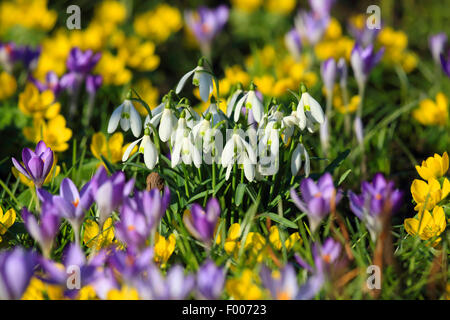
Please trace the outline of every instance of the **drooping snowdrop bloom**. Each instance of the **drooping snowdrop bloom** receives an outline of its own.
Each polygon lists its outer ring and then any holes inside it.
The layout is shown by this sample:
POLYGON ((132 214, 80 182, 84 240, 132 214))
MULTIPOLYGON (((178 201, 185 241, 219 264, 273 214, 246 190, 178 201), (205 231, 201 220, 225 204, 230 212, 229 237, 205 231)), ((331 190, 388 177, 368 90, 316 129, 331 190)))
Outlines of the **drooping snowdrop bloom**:
POLYGON ((384 47, 377 52, 376 53, 372 44, 371 44, 365 48, 361 47, 357 42, 352 50, 351 57, 351 63, 360 91, 364 88, 367 81, 369 75, 374 66, 380 61, 385 51, 384 47))
POLYGON ((23 165, 17 161, 13 156, 12 160, 13 164, 17 170, 34 183, 37 189, 42 187, 43 184, 50 172, 53 165, 53 158, 54 160, 53 152, 50 147, 47 147, 44 141, 39 141, 34 151, 28 148, 24 148, 22 151, 22 157, 23 165))
POLYGON ((238 83, 234 91, 231 92, 233 92, 229 97, 227 100, 227 108, 226 113, 228 118, 231 118, 237 102, 239 98, 244 92, 242 88, 242 84, 240 83, 238 83))
POLYGON ((445 46, 447 41, 447 36, 444 32, 440 32, 442 33, 435 34, 429 37, 429 44, 430 50, 432 54, 433 59, 437 65, 440 65, 440 56, 444 51, 445 46))
POLYGON ((44 202, 42 208, 40 216, 40 222, 38 222, 34 215, 28 211, 25 206, 22 210, 22 216, 25 226, 29 233, 39 245, 45 257, 49 258, 50 254, 53 244, 54 239, 59 230, 60 222, 60 217, 56 208, 53 203, 49 202, 44 202))
POLYGON ((306 126, 309 132, 314 132, 314 123, 323 124, 324 122, 324 114, 320 105, 307 91, 305 86, 303 84, 301 87, 302 94, 299 102, 297 106, 297 117, 299 120, 299 126, 302 131, 306 126))
POLYGON ((148 124, 150 124, 154 127, 156 128, 159 124, 166 104, 166 101, 164 101, 152 110, 151 111, 151 118, 150 115, 147 115, 144 121, 144 128, 148 126, 148 124))
POLYGON ((171 156, 171 161, 172 167, 177 166, 181 161, 185 164, 190 166, 193 162, 198 169, 200 167, 202 159, 201 156, 201 151, 198 147, 195 142, 194 136, 191 130, 187 127, 183 112, 178 122, 177 128, 173 135, 174 138, 172 142, 173 146, 171 156))
POLYGON ((210 72, 206 70, 203 66, 203 60, 201 59, 197 67, 192 70, 188 72, 182 77, 177 85, 175 92, 177 94, 179 94, 183 88, 188 78, 193 74, 193 78, 192 82, 194 86, 198 86, 201 99, 205 102, 207 102, 211 93, 213 90, 213 78, 210 72))
POLYGON ((241 114, 241 110, 244 105, 246 109, 249 112, 251 109, 255 122, 260 123, 264 113, 264 107, 261 99, 257 95, 255 90, 256 86, 252 83, 248 92, 243 95, 239 100, 236 105, 234 112, 234 122, 238 122, 241 114))
POLYGON ((255 151, 251 145, 244 139, 243 131, 235 127, 232 135, 226 143, 222 152, 222 166, 227 168, 226 175, 226 180, 228 180, 234 163, 239 163, 237 164, 243 165, 244 173, 248 181, 252 182, 255 176, 256 155, 255 151))
POLYGON ((285 116, 281 111, 277 109, 273 114, 271 118, 276 119, 274 120, 281 123, 281 127, 282 139, 285 144, 287 144, 290 138, 294 132, 296 125, 298 128, 299 124, 299 121, 297 117, 296 106, 294 105, 290 115, 285 116))
POLYGON ((152 130, 148 125, 144 130, 144 136, 138 139, 131 143, 125 151, 122 157, 122 161, 125 162, 129 157, 132 151, 140 141, 138 152, 144 155, 144 162, 147 168, 151 170, 155 167, 159 160, 159 154, 157 149, 150 137, 152 130))
POLYGON ((177 121, 174 110, 173 111, 170 107, 170 103, 167 103, 164 108, 162 112, 159 129, 159 136, 161 140, 161 141, 166 142, 168 141, 175 130, 176 129, 177 121))
POLYGON ((211 114, 212 125, 214 126, 220 122, 226 120, 226 117, 222 110, 219 109, 217 105, 216 101, 213 96, 211 99, 211 102, 209 106, 205 111, 203 114, 204 117, 209 114, 211 114))
POLYGON ((299 143, 292 153, 291 162, 291 172, 293 176, 296 176, 301 168, 302 164, 302 157, 304 161, 304 167, 305 177, 308 177, 310 173, 310 158, 308 153, 306 149, 302 143, 299 143))
POLYGON ((335 189, 332 178, 330 173, 326 172, 316 183, 310 178, 303 179, 300 186, 302 201, 299 197, 294 189, 291 189, 291 197, 295 205, 301 210, 307 214, 309 220, 311 232, 314 232, 318 227, 321 221, 329 214, 332 207, 338 204, 342 197, 342 192, 335 189))
POLYGON ((279 166, 279 126, 278 122, 270 121, 266 126, 263 131, 262 137, 258 146, 258 154, 260 160, 258 164, 258 170, 261 175, 272 175, 278 172, 279 166))
POLYGON ((113 133, 117 128, 120 122, 121 129, 127 132, 131 126, 131 130, 134 136, 138 138, 141 133, 142 127, 142 121, 140 116, 130 99, 125 99, 125 101, 118 107, 113 112, 109 121, 107 130, 109 134, 113 133))

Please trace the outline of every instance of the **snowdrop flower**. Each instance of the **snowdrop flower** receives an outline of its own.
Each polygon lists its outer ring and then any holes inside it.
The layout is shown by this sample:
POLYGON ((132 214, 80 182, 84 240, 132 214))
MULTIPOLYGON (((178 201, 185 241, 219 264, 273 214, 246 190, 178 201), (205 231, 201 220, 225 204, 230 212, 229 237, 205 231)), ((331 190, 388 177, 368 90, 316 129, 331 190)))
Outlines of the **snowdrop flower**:
POLYGON ((278 122, 270 121, 264 130, 263 136, 258 145, 259 151, 260 162, 258 165, 258 170, 261 175, 273 175, 278 171, 279 167, 279 126, 278 122), (267 155, 267 153, 270 149, 270 155, 267 155))
POLYGON ((181 161, 187 165, 191 165, 192 161, 196 167, 199 168, 201 164, 201 152, 195 144, 194 136, 191 130, 187 127, 184 112, 183 112, 178 122, 178 126, 173 136, 173 149, 171 155, 171 160, 172 168, 178 165, 181 161))
POLYGON ((226 113, 228 118, 231 118, 232 115, 237 101, 238 101, 238 99, 244 92, 242 89, 242 84, 240 83, 238 83, 235 90, 232 95, 228 98, 227 107, 226 113))
POLYGON ((177 119, 175 115, 173 110, 170 107, 170 103, 167 103, 164 108, 162 112, 159 129, 159 136, 161 140, 161 141, 166 142, 169 140, 172 134, 176 128, 177 123, 177 119))
POLYGON ((307 92, 306 88, 303 84, 301 87, 302 94, 299 102, 297 108, 297 117, 299 120, 299 126, 302 131, 306 126, 309 132, 314 132, 314 123, 323 124, 324 122, 324 115, 321 107, 319 103, 307 92))
POLYGON ((310 173, 310 158, 308 153, 306 149, 302 143, 300 142, 294 150, 292 154, 291 161, 291 172, 293 176, 297 175, 301 167, 302 163, 302 157, 304 160, 304 168, 305 176, 308 177, 310 173))
POLYGON ((129 99, 125 99, 125 101, 118 107, 113 112, 109 121, 107 130, 109 134, 113 133, 117 129, 119 122, 122 129, 126 132, 131 128, 131 130, 134 136, 137 137, 141 134, 142 125, 142 121, 139 114, 129 99))
POLYGON ((205 116, 209 114, 211 114, 212 124, 215 125, 220 122, 227 119, 226 118, 226 117, 222 110, 218 109, 218 107, 216 101, 214 97, 211 97, 211 103, 208 108, 207 108, 203 114, 203 116, 205 116))
POLYGON ((264 109, 262 101, 258 97, 255 92, 256 86, 252 83, 250 86, 250 90, 240 98, 238 102, 234 111, 234 122, 238 122, 241 112, 242 107, 245 106, 246 109, 250 111, 251 109, 255 122, 260 123, 264 113, 264 109))
POLYGON ((299 120, 297 117, 296 105, 292 105, 292 110, 290 115, 285 116, 280 110, 276 110, 273 114, 272 118, 281 123, 281 127, 282 139, 286 145, 288 141, 294 132, 296 126, 299 126, 299 120))
POLYGON ((201 59, 197 67, 190 71, 185 74, 180 80, 176 88, 176 94, 179 94, 183 88, 188 78, 193 74, 193 82, 192 80, 193 85, 198 86, 201 99, 205 102, 207 102, 211 93, 213 90, 213 78, 209 71, 206 70, 203 66, 203 59, 201 59))
POLYGON ((147 127, 150 123, 153 127, 157 127, 160 122, 164 109, 165 109, 166 101, 164 101, 151 111, 151 117, 150 119, 150 115, 147 115, 144 121, 144 127, 147 127))
POLYGON ((207 164, 212 164, 212 162, 218 163, 220 160, 223 139, 219 128, 225 121, 218 122, 213 128, 211 122, 211 114, 207 114, 206 117, 197 123, 192 130, 192 132, 195 142, 196 146, 203 149, 204 160, 205 160, 207 164))
POLYGON ((144 131, 144 136, 131 143, 125 151, 123 155, 122 160, 124 163, 128 159, 132 151, 139 142, 140 142, 138 153, 144 154, 144 162, 148 169, 152 170, 158 162, 159 158, 158 151, 150 138, 151 129, 147 126, 144 131))
POLYGON ((226 143, 222 153, 222 166, 227 168, 226 175, 226 180, 228 180, 234 163, 237 161, 238 164, 242 164, 243 166, 245 176, 249 182, 253 181, 255 174, 256 155, 254 150, 250 144, 243 139, 243 130, 238 130, 236 126, 230 139, 226 143))

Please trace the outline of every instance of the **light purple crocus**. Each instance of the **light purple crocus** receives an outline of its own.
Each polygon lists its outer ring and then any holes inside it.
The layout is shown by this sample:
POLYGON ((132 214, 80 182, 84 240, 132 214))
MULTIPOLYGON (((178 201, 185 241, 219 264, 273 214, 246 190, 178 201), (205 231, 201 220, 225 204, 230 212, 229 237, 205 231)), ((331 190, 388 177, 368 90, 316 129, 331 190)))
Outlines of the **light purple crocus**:
POLYGON ((206 206, 206 211, 199 205, 195 203, 191 206, 190 214, 186 214, 183 216, 183 220, 188 231, 196 238, 204 243, 208 247, 210 246, 214 235, 214 231, 220 215, 220 206, 218 200, 212 197, 208 202, 206 206))
POLYGON ((99 225, 101 229, 104 223, 112 213, 113 211, 118 210, 124 201, 132 191, 134 184, 134 178, 127 182, 126 183, 124 173, 120 171, 115 173, 110 177, 108 177, 105 168, 101 166, 90 181, 90 185, 92 189, 92 193, 98 208, 99 225))
POLYGON ((327 91, 327 95, 332 95, 335 81, 337 72, 337 66, 336 62, 334 58, 330 58, 326 60, 321 64, 321 74, 322 80, 327 91))
POLYGON ((50 90, 55 94, 53 95, 57 96, 63 88, 60 83, 60 80, 57 74, 53 71, 48 71, 45 77, 45 82, 42 82, 30 76, 30 80, 33 82, 40 92, 48 90, 50 90))
POLYGON ((311 45, 314 45, 320 41, 324 34, 328 26, 330 20, 330 16, 320 16, 316 15, 312 12, 300 11, 295 20, 295 26, 300 35, 302 40, 307 39, 311 45))
POLYGON ((121 242, 125 244, 130 248, 140 248, 145 247, 147 239, 150 237, 151 230, 150 226, 145 217, 141 212, 133 210, 131 207, 126 204, 123 204, 120 210, 120 221, 115 224, 115 233, 117 237, 121 242))
POLYGON ((302 46, 300 35, 295 27, 294 27, 286 34, 284 40, 285 40, 285 44, 291 55, 297 60, 299 60, 301 52, 302 46))
POLYGON ((384 211, 389 211, 385 213, 391 214, 395 213, 401 207, 403 192, 397 189, 394 189, 394 185, 393 181, 387 181, 381 173, 377 173, 374 177, 372 182, 362 182, 361 187, 362 194, 358 195, 349 190, 350 208, 355 215, 365 223, 371 235, 373 242, 382 230, 382 223, 381 218, 384 211))
POLYGON ((440 60, 440 56, 444 51, 444 49, 448 39, 446 34, 443 32, 429 36, 429 47, 432 54, 433 59, 437 65, 440 65, 441 59, 440 60))
POLYGON ((152 266, 152 262, 154 254, 154 251, 152 247, 147 247, 139 252, 128 246, 125 250, 120 250, 116 248, 107 259, 107 264, 110 270, 113 270, 113 275, 118 278, 117 281, 124 282, 130 286, 134 287, 145 280, 144 275, 148 274, 148 269, 152 266))
POLYGON ((0 254, 0 300, 17 300, 21 299, 23 294, 28 286, 34 272, 34 269, 37 264, 37 256, 35 252, 27 251, 20 247, 17 247, 9 251, 2 251, 0 254))
POLYGON ((330 15, 331 8, 337 0, 309 0, 309 4, 311 8, 315 15, 323 17, 329 17, 330 15))
POLYGON ((200 45, 204 55, 210 57, 210 50, 211 42, 222 29, 228 20, 229 15, 229 11, 228 7, 224 5, 221 5, 216 8, 212 9, 203 6, 198 8, 196 11, 187 10, 185 13, 186 24, 195 36, 200 45))
POLYGON ((185 275, 184 268, 180 265, 173 266, 167 273, 165 277, 162 276, 159 268, 154 265, 150 265, 148 271, 148 278, 142 281, 137 284, 140 298, 144 299, 161 300, 182 300, 187 298, 193 289, 195 284, 195 277, 190 274, 185 275))
POLYGON ((443 70, 446 75, 450 78, 450 51, 449 49, 446 56, 443 54, 440 55, 441 65, 443 70))
POLYGON ((81 225, 86 213, 92 205, 93 199, 90 187, 90 183, 88 183, 79 191, 70 178, 64 178, 61 183, 60 188, 60 196, 54 196, 52 200, 59 210, 60 214, 69 221, 74 231, 76 242, 79 245, 79 236, 81 225))
POLYGON ((101 75, 88 75, 86 78, 86 91, 90 94, 95 96, 96 93, 101 86, 103 81, 103 79, 101 75))
POLYGON ((48 202, 44 202, 42 206, 39 222, 33 214, 29 212, 25 206, 22 210, 22 217, 24 221, 25 226, 29 233, 33 238, 39 245, 45 257, 49 258, 50 254, 53 244, 54 239, 59 230, 60 224, 60 217, 58 213, 58 210, 53 203, 48 202))
POLYGON ((269 290, 270 294, 273 299, 282 300, 291 300, 296 299, 299 292, 299 288, 297 280, 297 276, 294 267, 289 263, 279 270, 280 275, 276 277, 273 276, 272 272, 269 268, 264 265, 262 267, 260 273, 261 280, 265 288, 269 290))
POLYGON ((16 169, 35 184, 36 188, 40 188, 49 174, 51 170, 53 163, 53 152, 49 146, 48 148, 42 139, 37 145, 34 151, 28 148, 24 148, 22 151, 22 160, 24 165, 20 164, 13 156, 12 161, 16 169))
POLYGON ((342 194, 341 190, 336 190, 334 186, 331 174, 327 172, 318 180, 317 184, 310 178, 303 179, 300 186, 301 195, 302 199, 300 199, 295 190, 291 188, 291 197, 295 205, 302 211, 307 213, 310 224, 311 231, 314 232, 317 228, 322 220, 330 213, 332 201, 336 206, 342 198, 342 194))
POLYGON ((355 76, 357 82, 361 93, 364 88, 366 83, 369 75, 374 66, 380 61, 385 51, 384 47, 377 52, 376 53, 372 44, 371 44, 365 48, 356 43, 352 51, 351 56, 351 63, 355 76))
POLYGON ((35 49, 29 46, 20 46, 12 42, 7 43, 0 43, 0 64, 7 72, 11 73, 16 65, 17 63, 21 63, 26 70, 29 71, 35 69, 41 51, 41 47, 35 48, 35 49))
POLYGON ((225 272, 223 268, 217 266, 213 261, 208 259, 199 269, 197 273, 196 281, 196 285, 197 291, 200 297, 204 299, 215 300, 219 299, 222 293, 224 287, 225 281, 225 272))
POLYGON ((355 25, 353 23, 349 23, 348 26, 348 30, 351 35, 355 38, 355 42, 365 48, 366 47, 374 43, 374 41, 376 38, 381 29, 382 28, 377 28, 369 29, 365 23, 363 27, 359 28, 355 25))
POLYGON ((347 88, 348 70, 347 63, 345 59, 346 58, 341 57, 338 62, 337 65, 337 77, 339 77, 339 82, 341 89, 345 90, 346 86, 347 88))

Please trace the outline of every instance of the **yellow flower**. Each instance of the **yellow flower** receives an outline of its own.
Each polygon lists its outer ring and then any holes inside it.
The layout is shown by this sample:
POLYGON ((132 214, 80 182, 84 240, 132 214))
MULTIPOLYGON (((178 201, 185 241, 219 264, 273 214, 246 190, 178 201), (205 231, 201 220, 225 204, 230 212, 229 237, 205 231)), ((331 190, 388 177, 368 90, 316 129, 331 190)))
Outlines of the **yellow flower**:
POLYGON ((245 12, 250 13, 256 10, 262 5, 263 1, 264 0, 231 0, 232 5, 238 9, 245 12))
MULTIPOLYGON (((239 223, 235 223, 230 226, 230 227, 228 231, 226 239, 225 238, 224 248, 227 253, 230 254, 237 248, 238 244, 238 240, 240 236, 240 225, 239 223)), ((219 233, 216 238, 216 244, 221 244, 221 236, 219 233)))
POLYGON ((331 58, 337 59, 344 58, 348 61, 350 58, 351 52, 354 46, 354 40, 345 36, 343 36, 336 39, 328 40, 323 40, 316 44, 314 48, 314 52, 318 59, 322 61, 331 58))
MULTIPOLYGON (((158 88, 153 86, 150 80, 144 78, 140 78, 142 79, 138 80, 134 88, 141 98, 143 100, 147 103, 151 110, 156 107, 158 102, 159 94, 158 88)), ((137 110, 141 115, 146 116, 148 112, 144 106, 140 103, 136 101, 133 101, 133 104, 137 110)))
MULTIPOLYGON (((123 155, 125 151, 129 144, 123 145, 124 138, 122 132, 117 132, 108 138, 108 142, 105 136, 102 132, 98 132, 93 135, 90 147, 90 149, 95 158, 101 160, 102 155, 110 162, 114 164, 121 161, 123 155)), ((138 145, 133 149, 131 154, 133 154, 138 150, 138 145)))
POLYGON ((267 10, 267 11, 279 14, 286 15, 290 13, 294 8, 296 4, 296 0, 268 0, 265 2, 265 6, 267 10))
POLYGON ((78 294, 77 300, 97 300, 98 298, 95 290, 93 286, 91 285, 86 285, 81 288, 78 294))
POLYGON ((124 284, 120 290, 116 289, 112 289, 108 292, 107 297, 108 300, 139 300, 139 296, 137 290, 134 288, 130 287, 124 284))
POLYGON ((239 277, 227 280, 225 287, 227 292, 233 299, 238 300, 259 300, 263 298, 263 292, 259 285, 259 277, 255 273, 248 269, 244 269, 239 277))
POLYGON ((70 42, 72 47, 77 47, 82 50, 86 50, 90 49, 94 51, 100 51, 106 47, 107 42, 109 35, 113 33, 115 29, 114 25, 109 23, 105 24, 94 20, 94 21, 90 23, 88 27, 82 30, 72 30, 70 33, 70 42))
POLYGON ((436 103, 430 99, 421 100, 419 107, 412 112, 413 117, 419 122, 424 125, 435 125, 444 126, 447 124, 448 114, 448 101, 446 96, 440 91, 436 96, 436 103))
POLYGON ((116 25, 121 23, 125 20, 127 12, 125 7, 123 3, 116 1, 107 0, 102 2, 96 9, 94 19, 100 23, 110 23, 116 25))
POLYGON ((60 286, 47 284, 34 275, 30 281, 29 285, 22 296, 21 300, 64 300, 65 298, 63 294, 63 288, 60 286))
POLYGON ((3 100, 10 97, 11 96, 16 92, 17 88, 17 83, 14 77, 8 73, 4 71, 0 73, 0 100, 3 100))
POLYGON ((44 118, 50 119, 55 118, 58 114, 60 110, 60 103, 55 102, 55 98, 53 93, 51 90, 47 90, 40 93, 36 86, 31 83, 27 83, 24 92, 19 94, 19 101, 18 105, 20 110, 26 115, 31 116, 35 118, 44 118))
POLYGON ((119 86, 128 83, 132 79, 132 74, 130 70, 126 69, 125 62, 121 58, 117 56, 113 56, 109 51, 104 51, 100 60, 95 68, 95 72, 101 74, 103 78, 104 83, 107 85, 111 84, 119 86))
POLYGON ((89 219, 85 221, 84 226, 84 230, 83 241, 86 246, 90 248, 94 247, 94 249, 98 250, 102 248, 110 246, 113 242, 114 236, 114 232, 113 221, 111 217, 106 220, 104 224, 102 233, 100 233, 99 226, 95 221, 89 219))
POLYGON ((25 136, 29 141, 36 143, 42 140, 46 143, 46 145, 56 152, 61 152, 67 150, 69 146, 67 142, 72 136, 72 130, 66 127, 66 121, 62 115, 58 115, 46 123, 45 120, 36 117, 33 121, 33 127, 26 127, 22 130, 25 136))
MULTIPOLYGON (((57 159, 55 155, 54 156, 54 160, 50 173, 46 178, 43 185, 47 185, 47 184, 51 183, 52 180, 59 175, 61 167, 55 163, 57 163, 57 159)), ((26 177, 21 173, 14 167, 11 168, 12 172, 15 177, 20 179, 20 182, 31 188, 34 188, 34 182, 26 177)))
POLYGON ((408 73, 412 72, 416 67, 418 63, 418 58, 414 53, 410 52, 405 52, 407 53, 403 53, 401 61, 401 65, 405 72, 408 73))
POLYGON ((136 33, 142 37, 151 39, 157 42, 165 42, 171 34, 181 29, 182 25, 182 16, 178 9, 165 4, 160 4, 153 10, 145 12, 137 16, 134 21, 133 25, 136 33))
POLYGON ((167 239, 163 236, 156 232, 155 236, 154 257, 155 262, 161 265, 161 267, 165 267, 165 265, 174 251, 176 242, 176 238, 174 234, 171 234, 167 239))
POLYGON ((423 207, 426 210, 430 210, 438 203, 442 200, 447 197, 450 192, 450 182, 446 177, 443 183, 442 188, 439 182, 434 178, 429 178, 428 183, 422 180, 415 179, 411 186, 411 193, 414 200, 417 204, 415 208, 416 211, 422 211, 423 207))
POLYGON ((331 18, 326 31, 324 35, 324 38, 327 40, 335 40, 339 39, 342 35, 342 30, 341 26, 339 22, 336 18, 333 17, 331 18))
POLYGON ((403 51, 407 48, 408 40, 407 36, 404 32, 400 31, 396 31, 390 27, 384 27, 380 32, 377 39, 378 43, 385 48, 385 52, 383 56, 383 60, 389 63, 401 63, 403 56, 403 51))
POLYGON ((433 157, 430 157, 423 161, 421 166, 416 165, 416 169, 419 174, 423 179, 428 181, 432 178, 439 178, 445 175, 449 168, 449 158, 447 152, 443 152, 445 153, 441 156, 435 153, 433 157))
POLYGON ((339 113, 344 114, 350 113, 348 114, 354 113, 357 109, 359 105, 360 101, 360 99, 359 95, 356 95, 351 98, 349 104, 344 106, 341 95, 334 95, 333 98, 333 105, 337 110, 339 113))
POLYGON ((256 259, 257 262, 261 262, 263 258, 264 254, 264 250, 266 247, 266 240, 260 233, 254 232, 249 232, 247 236, 246 241, 244 247, 244 249, 250 252, 250 257, 254 259, 256 259))
POLYGON ((19 25, 32 29, 38 29, 46 31, 51 29, 55 24, 57 17, 56 11, 47 9, 47 0, 24 0, 22 1, 5 1, 0 4, 0 33, 5 32, 10 28, 19 25))
POLYGON ((4 235, 9 228, 14 224, 16 217, 16 213, 14 209, 12 208, 7 211, 4 213, 2 208, 0 206, 0 241, 1 243, 3 239, 2 239, 1 235, 4 235))
MULTIPOLYGON (((277 250, 281 250, 282 246, 281 240, 278 227, 276 226, 272 226, 269 231, 269 240, 270 242, 277 250)), ((296 232, 292 234, 285 240, 285 248, 288 250, 292 249, 293 246, 297 243, 302 241, 298 232, 296 232)))
POLYGON ((160 58, 155 53, 155 46, 152 42, 148 41, 142 42, 136 37, 131 37, 126 39, 125 39, 123 44, 119 47, 118 52, 118 56, 121 60, 126 62, 127 65, 135 69, 142 71, 152 71, 157 68, 160 62, 160 58))
POLYGON ((254 82, 257 87, 258 90, 264 95, 272 96, 272 90, 274 86, 275 81, 274 77, 268 74, 263 75, 263 76, 254 78, 254 82))
MULTIPOLYGON (((418 214, 417 218, 411 218, 405 219, 404 223, 405 229, 410 235, 418 235, 423 240, 427 240, 438 236, 444 231, 446 227, 446 223, 445 214, 443 208, 439 206, 435 206, 433 210, 431 215, 427 209, 423 211, 418 214)), ((439 237, 434 244, 436 244, 441 240, 439 237)))

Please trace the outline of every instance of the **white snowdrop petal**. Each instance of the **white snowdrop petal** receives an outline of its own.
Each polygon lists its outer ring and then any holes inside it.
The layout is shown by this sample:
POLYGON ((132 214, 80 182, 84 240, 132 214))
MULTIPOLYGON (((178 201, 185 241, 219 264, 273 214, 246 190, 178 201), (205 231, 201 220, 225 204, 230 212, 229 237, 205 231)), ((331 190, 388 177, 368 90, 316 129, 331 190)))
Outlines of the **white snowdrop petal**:
POLYGON ((122 162, 125 162, 129 157, 131 153, 134 148, 143 138, 141 138, 131 143, 127 148, 124 153, 122 157, 122 162))
POLYGON ((175 89, 176 94, 179 94, 183 88, 185 84, 185 83, 190 76, 195 72, 197 68, 194 69, 188 72, 182 77, 177 85, 176 90, 175 89))
POLYGON ((116 130, 120 120, 123 107, 121 104, 120 106, 115 109, 112 114, 108 124, 107 132, 110 134, 114 132, 116 130))

